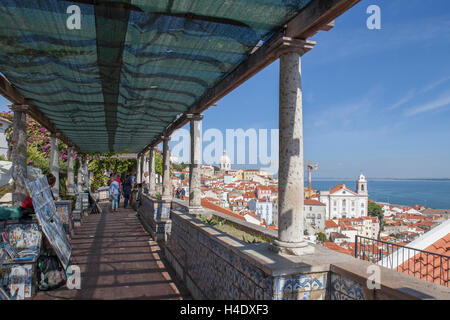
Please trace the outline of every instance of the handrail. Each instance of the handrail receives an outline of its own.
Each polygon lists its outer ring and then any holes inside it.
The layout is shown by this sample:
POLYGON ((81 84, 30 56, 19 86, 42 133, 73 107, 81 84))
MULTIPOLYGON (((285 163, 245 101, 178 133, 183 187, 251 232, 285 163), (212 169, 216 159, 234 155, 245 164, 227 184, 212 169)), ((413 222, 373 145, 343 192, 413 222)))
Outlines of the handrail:
POLYGON ((399 271, 430 282, 436 282, 436 269, 439 268, 439 284, 446 286, 450 286, 450 271, 449 264, 450 256, 442 254, 397 244, 389 242, 356 235, 355 238, 355 250, 354 254, 356 258, 373 262, 385 267, 399 271), (427 271, 424 275, 422 272, 422 263, 419 262, 418 271, 416 261, 417 255, 420 260, 426 260, 425 267, 427 271), (447 272, 444 271, 445 259, 447 259, 447 272), (430 274, 429 267, 432 266, 432 274, 430 274), (436 261, 441 262, 436 267, 436 261), (375 254, 375 245, 378 252, 375 254), (387 254, 383 252, 384 248, 387 254), (430 260, 433 264, 429 263, 430 260))

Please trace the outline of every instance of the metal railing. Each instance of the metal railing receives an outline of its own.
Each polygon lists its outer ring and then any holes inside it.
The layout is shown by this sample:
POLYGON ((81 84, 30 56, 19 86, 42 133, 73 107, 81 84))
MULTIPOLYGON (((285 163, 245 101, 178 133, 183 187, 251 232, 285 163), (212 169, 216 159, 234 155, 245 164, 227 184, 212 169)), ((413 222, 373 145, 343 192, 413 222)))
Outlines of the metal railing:
POLYGON ((427 281, 437 283, 444 286, 450 287, 450 270, 449 265, 450 256, 427 251, 405 246, 393 243, 361 236, 355 236, 355 249, 354 253, 356 258, 378 264, 384 267, 398 271, 427 281))

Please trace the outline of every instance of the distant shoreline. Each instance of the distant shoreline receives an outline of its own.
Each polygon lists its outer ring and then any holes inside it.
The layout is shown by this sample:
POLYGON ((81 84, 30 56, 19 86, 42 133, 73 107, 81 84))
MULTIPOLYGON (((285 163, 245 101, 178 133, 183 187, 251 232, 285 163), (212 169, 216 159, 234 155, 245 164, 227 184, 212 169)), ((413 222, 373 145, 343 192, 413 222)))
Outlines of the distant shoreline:
MULTIPOLYGON (((366 178, 367 180, 384 181, 450 181, 450 178, 366 178)), ((315 180, 333 180, 352 181, 356 179, 352 178, 318 178, 316 177, 312 179, 315 180)))

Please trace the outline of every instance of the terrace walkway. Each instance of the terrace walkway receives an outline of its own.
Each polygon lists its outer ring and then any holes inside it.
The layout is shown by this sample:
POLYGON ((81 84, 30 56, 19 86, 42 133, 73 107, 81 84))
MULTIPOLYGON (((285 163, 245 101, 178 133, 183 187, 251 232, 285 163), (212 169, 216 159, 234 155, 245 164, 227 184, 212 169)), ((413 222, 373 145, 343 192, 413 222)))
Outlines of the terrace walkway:
POLYGON ((38 292, 34 299, 38 300, 59 299, 148 299, 189 299, 187 292, 179 283, 175 283, 172 272, 166 268, 164 263, 161 259, 160 249, 155 241, 153 241, 143 228, 138 219, 134 210, 121 208, 118 213, 110 213, 109 203, 100 203, 104 213, 96 215, 91 215, 83 220, 82 226, 75 229, 76 233, 72 240, 72 255, 71 264, 80 266, 81 272, 81 290, 68 290, 65 286, 56 290, 45 292, 38 292))

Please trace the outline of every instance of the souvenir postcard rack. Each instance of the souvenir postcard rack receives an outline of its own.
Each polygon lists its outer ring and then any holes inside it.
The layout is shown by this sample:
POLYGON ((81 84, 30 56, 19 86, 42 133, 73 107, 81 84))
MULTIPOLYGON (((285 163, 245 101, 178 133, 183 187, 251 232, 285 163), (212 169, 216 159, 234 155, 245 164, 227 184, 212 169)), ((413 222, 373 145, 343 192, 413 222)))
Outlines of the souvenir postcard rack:
POLYGON ((37 261, 41 253, 42 241, 42 233, 37 223, 28 223, 24 224, 7 224, 4 230, 1 234, 0 253, 0 300, 6 300, 15 299, 20 300, 31 297, 35 294, 37 286, 37 261))

